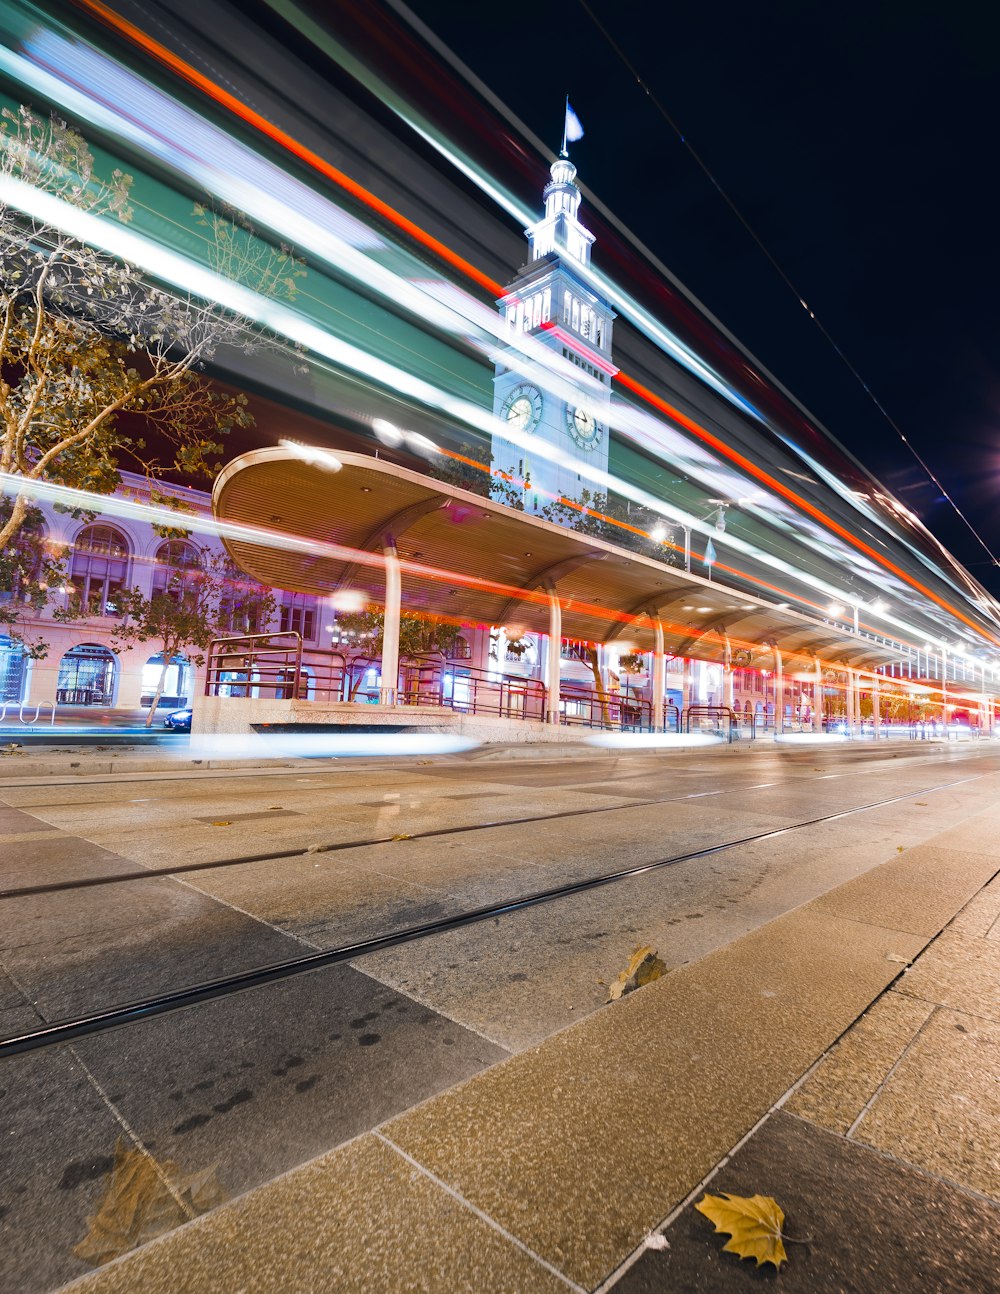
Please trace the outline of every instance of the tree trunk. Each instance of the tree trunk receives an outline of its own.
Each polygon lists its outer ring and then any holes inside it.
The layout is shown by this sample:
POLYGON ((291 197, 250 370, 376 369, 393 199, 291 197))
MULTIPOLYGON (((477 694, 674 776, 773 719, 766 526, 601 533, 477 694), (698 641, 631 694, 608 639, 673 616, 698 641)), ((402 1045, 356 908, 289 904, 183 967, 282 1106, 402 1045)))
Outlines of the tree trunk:
POLYGON ((610 719, 608 699, 599 667, 598 652, 596 648, 589 645, 587 649, 588 661, 590 665, 601 707, 602 723, 604 727, 610 727, 610 719))
POLYGON ((151 728, 159 701, 163 693, 166 675, 173 658, 168 656, 164 651, 164 659, 156 689, 154 693, 145 726, 151 728))

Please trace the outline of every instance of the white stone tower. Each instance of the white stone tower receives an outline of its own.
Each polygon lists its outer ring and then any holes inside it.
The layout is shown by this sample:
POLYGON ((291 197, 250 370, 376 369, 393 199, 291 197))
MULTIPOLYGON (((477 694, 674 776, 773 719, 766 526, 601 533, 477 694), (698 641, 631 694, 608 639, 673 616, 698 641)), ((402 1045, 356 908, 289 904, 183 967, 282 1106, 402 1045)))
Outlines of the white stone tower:
MULTIPOLYGON (((504 323, 503 340, 494 378, 494 415, 534 441, 556 446, 573 460, 607 470, 610 382, 617 370, 610 361, 614 313, 607 302, 589 286, 582 271, 590 262, 593 235, 578 219, 581 195, 575 183, 576 169, 564 152, 550 167, 551 179, 544 189, 545 211, 539 222, 525 231, 529 242, 529 258, 497 303, 504 323), (520 336, 528 335, 572 366, 578 393, 575 399, 549 389, 542 377, 526 376, 515 360, 520 336)), ((578 498, 583 488, 595 489, 572 464, 557 464, 522 444, 515 444, 497 433, 492 441, 492 467, 531 482, 525 494, 526 511, 538 512, 555 497, 578 498)))

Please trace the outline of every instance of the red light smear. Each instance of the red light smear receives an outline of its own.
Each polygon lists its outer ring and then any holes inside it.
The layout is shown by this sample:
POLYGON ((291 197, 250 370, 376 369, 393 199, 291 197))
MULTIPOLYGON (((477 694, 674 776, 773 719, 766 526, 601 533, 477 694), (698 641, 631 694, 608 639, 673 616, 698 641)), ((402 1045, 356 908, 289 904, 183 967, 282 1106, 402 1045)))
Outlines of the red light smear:
POLYGON ((502 286, 316 153, 229 93, 128 21, 113 12, 98 0, 73 0, 76 4, 153 56, 183 79, 210 97, 340 187, 496 297, 502 294, 502 286))
MULTIPOLYGON (((150 54, 181 77, 392 223, 496 298, 504 294, 502 286, 337 168, 236 98, 135 26, 112 11, 99 0, 73 0, 79 6, 150 54)), ((623 386, 673 420, 853 546, 951 614, 996 646, 1000 646, 1000 638, 994 637, 966 615, 819 509, 627 374, 619 370, 617 377, 623 386)))
MULTIPOLYGON (((713 565, 755 586, 779 594, 782 598, 799 602, 818 611, 825 611, 825 605, 810 600, 727 564, 718 561, 713 565)), ((556 501, 579 512, 593 516, 606 523, 646 538, 651 538, 649 532, 598 512, 594 509, 564 497, 551 496, 556 501)), ((442 454, 487 473, 492 470, 481 462, 453 451, 440 448, 442 454)), ((523 481, 509 473, 497 472, 499 476, 510 485, 525 485, 523 481)), ((685 548, 668 540, 652 542, 661 542, 661 546, 682 554, 685 548)))
POLYGON ((931 590, 824 513, 814 505, 768 473, 644 386, 623 372, 619 372, 618 379, 625 387, 678 423, 754 477, 887 569, 996 645, 1000 645, 1000 640, 984 632, 980 626, 931 590))
POLYGON ((578 339, 570 336, 560 327, 552 321, 544 321, 539 325, 542 331, 548 332, 567 345, 571 346, 587 358, 595 367, 599 368, 611 377, 615 376, 619 371, 613 364, 589 348, 582 345, 578 339))

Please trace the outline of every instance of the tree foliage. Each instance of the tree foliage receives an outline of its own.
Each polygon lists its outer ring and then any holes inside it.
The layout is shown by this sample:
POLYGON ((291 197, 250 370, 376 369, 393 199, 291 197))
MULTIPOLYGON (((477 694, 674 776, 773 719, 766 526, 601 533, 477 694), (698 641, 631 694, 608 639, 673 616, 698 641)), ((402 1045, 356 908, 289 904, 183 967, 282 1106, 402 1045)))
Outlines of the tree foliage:
POLYGON ((168 669, 176 657, 183 657, 195 665, 204 664, 204 653, 213 639, 231 633, 257 632, 272 618, 276 604, 272 591, 248 580, 223 554, 202 553, 199 560, 170 568, 165 587, 147 596, 137 587, 115 595, 119 618, 112 632, 112 647, 117 651, 143 643, 154 644, 162 655, 162 665, 146 724, 151 725, 162 693, 168 669))
MULTIPOLYGON (((37 632, 33 623, 50 596, 50 590, 61 586, 65 576, 64 564, 46 542, 43 517, 39 508, 31 506, 27 509, 19 530, 8 543, 0 547, 0 632, 12 639, 30 659, 43 659, 47 653, 47 645, 37 632)), ((13 509, 13 500, 0 498, 0 527, 5 523, 13 509)))
MULTIPOLYGON (((400 618, 399 651, 401 657, 422 655, 437 651, 447 656, 453 649, 462 632, 461 626, 449 622, 403 614, 400 618)), ((358 646, 374 657, 381 656, 384 644, 384 610, 374 607, 358 612, 337 612, 337 628, 342 634, 355 637, 358 646)))
POLYGON ((553 501, 541 508, 540 515, 549 521, 672 565, 678 564, 678 554, 668 545, 674 541, 672 533, 667 531, 666 542, 648 537, 657 526, 663 527, 663 518, 650 509, 617 496, 591 491, 585 488, 575 501, 553 501))
MULTIPOLYGON (((203 376, 203 367, 221 345, 251 346, 262 339, 247 320, 229 314, 217 304, 159 288, 127 263, 77 240, 59 227, 33 218, 9 204, 0 201, 0 471, 30 481, 43 480, 107 495, 118 488, 123 465, 154 478, 171 469, 189 478, 214 475, 227 431, 253 424, 245 397, 221 392, 203 376)), ((17 113, 4 109, 0 123, 0 174, 13 177, 93 216, 129 223, 132 177, 117 169, 105 180, 95 174, 93 157, 84 139, 58 118, 44 119, 24 106, 17 113)), ((238 222, 197 205, 195 212, 213 269, 271 296, 292 296, 303 268, 287 249, 274 248, 238 222)), ((28 491, 17 493, 0 526, 0 550, 5 549, 24 525, 30 505, 28 491)))
POLYGON ((513 468, 501 469, 492 465, 488 446, 478 443, 462 443, 454 455, 437 455, 430 460, 425 470, 427 475, 443 482, 496 501, 517 511, 524 511, 524 488, 518 484, 513 468))

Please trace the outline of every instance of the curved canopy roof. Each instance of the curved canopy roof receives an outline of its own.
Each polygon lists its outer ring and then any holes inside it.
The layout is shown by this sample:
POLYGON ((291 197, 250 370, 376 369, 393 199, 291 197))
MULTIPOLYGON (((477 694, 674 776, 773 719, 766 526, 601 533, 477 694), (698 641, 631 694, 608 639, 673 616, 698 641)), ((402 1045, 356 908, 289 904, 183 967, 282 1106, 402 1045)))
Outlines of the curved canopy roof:
POLYGON ((628 643, 643 652, 654 647, 653 617, 663 624, 667 652, 719 661, 725 636, 744 664, 771 666, 773 645, 786 657, 785 670, 811 668, 814 657, 826 664, 870 668, 900 658, 891 648, 838 627, 753 598, 720 584, 367 455, 338 453, 341 470, 330 470, 329 457, 283 447, 252 451, 227 464, 213 490, 213 509, 218 520, 249 528, 223 537, 230 556, 250 576, 270 586, 326 597, 348 589, 379 605, 384 601, 384 549, 394 547, 401 560, 403 610, 478 625, 501 625, 527 632, 548 633, 550 595, 558 596, 562 607, 562 636, 587 641, 628 643))

